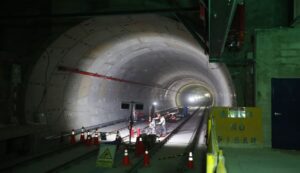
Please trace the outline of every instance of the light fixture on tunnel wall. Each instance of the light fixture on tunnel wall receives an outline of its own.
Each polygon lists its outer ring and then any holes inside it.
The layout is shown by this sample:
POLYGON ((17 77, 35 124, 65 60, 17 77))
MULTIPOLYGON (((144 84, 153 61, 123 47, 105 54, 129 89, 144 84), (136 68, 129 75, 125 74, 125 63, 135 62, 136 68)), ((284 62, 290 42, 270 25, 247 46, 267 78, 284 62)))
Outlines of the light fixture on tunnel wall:
POLYGON ((151 119, 155 117, 156 107, 158 104, 156 101, 154 101, 151 106, 150 108, 149 117, 149 121, 151 121, 151 119))

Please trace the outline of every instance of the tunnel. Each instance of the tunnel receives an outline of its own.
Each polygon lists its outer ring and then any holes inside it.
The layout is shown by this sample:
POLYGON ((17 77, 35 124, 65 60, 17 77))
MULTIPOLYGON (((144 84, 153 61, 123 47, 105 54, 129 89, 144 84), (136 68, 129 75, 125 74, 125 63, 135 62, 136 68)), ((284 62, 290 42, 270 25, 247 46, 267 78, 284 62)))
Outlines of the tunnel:
POLYGON ((130 109, 121 109, 121 104, 134 102, 143 104, 146 115, 152 103, 157 101, 157 110, 162 110, 174 107, 180 107, 184 106, 193 107, 209 105, 226 106, 231 106, 235 104, 235 91, 229 73, 225 65, 220 63, 210 63, 203 49, 187 30, 184 25, 173 19, 157 15, 126 15, 116 16, 93 17, 71 28, 57 38, 44 52, 35 64, 30 76, 26 93, 25 106, 27 121, 45 124, 54 132, 85 126, 91 126, 99 124, 128 118, 130 109))
POLYGON ((287 1, 271 0, 265 1, 243 0, 239 1, 197 0, 78 0, 26 0, 20 1, 4 1, 0 13, 1 36, 0 49, 0 173, 44 172, 51 173, 96 173, 131 173, 202 172, 212 173, 235 172, 274 172, 276 162, 276 172, 300 172, 300 127, 298 123, 300 119, 300 89, 300 1, 287 1))

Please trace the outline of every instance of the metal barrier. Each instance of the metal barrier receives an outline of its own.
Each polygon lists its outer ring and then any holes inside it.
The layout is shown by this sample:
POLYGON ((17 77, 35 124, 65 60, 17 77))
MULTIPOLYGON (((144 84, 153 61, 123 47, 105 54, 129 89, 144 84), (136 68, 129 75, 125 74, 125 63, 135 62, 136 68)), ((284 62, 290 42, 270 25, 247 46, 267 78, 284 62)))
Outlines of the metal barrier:
POLYGON ((264 142, 262 122, 262 112, 260 108, 254 107, 211 107, 210 113, 208 121, 207 132, 207 143, 208 147, 207 154, 207 173, 226 173, 225 160, 222 150, 220 150, 219 145, 223 147, 225 146, 236 147, 245 147, 262 146, 264 142))
POLYGON ((208 121, 207 131, 208 133, 207 135, 208 139, 208 143, 206 166, 206 173, 227 173, 227 171, 225 167, 225 158, 224 158, 222 150, 219 149, 219 143, 218 145, 216 130, 214 121, 212 116, 210 114, 208 121))
POLYGON ((168 108, 163 110, 157 110, 156 113, 164 114, 168 112, 174 112, 179 110, 179 107, 170 107, 172 108, 168 108))
MULTIPOLYGON (((84 127, 85 131, 89 130, 91 131, 95 130, 99 128, 103 128, 109 126, 119 123, 123 122, 127 122, 128 121, 126 117, 125 119, 121 119, 117 120, 104 123, 91 126, 84 127)), ((64 131, 59 134, 55 135, 53 135, 45 137, 45 140, 57 140, 62 138, 63 137, 67 137, 71 136, 71 129, 68 131, 64 131)), ((81 128, 77 128, 79 129, 74 129, 75 135, 76 135, 80 134, 81 130, 81 128)))

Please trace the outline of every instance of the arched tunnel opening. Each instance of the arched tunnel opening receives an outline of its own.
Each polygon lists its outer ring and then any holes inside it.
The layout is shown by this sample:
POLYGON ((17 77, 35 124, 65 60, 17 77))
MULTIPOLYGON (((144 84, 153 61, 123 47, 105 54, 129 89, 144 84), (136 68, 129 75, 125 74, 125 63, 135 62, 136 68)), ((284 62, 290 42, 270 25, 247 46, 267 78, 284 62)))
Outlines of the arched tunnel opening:
POLYGON ((179 107, 183 107, 185 106, 193 108, 204 107, 208 106, 212 106, 214 101, 213 98, 212 93, 208 88, 203 85, 199 84, 187 84, 187 85, 182 87, 179 91, 176 98, 177 104, 179 107))
POLYGON ((36 64, 32 72, 26 94, 26 120, 47 124, 52 132, 56 132, 86 126, 90 126, 126 118, 130 115, 130 111, 126 109, 121 109, 121 102, 137 102, 144 104, 144 111, 147 115, 150 106, 154 101, 158 102, 157 110, 162 110, 167 108, 184 106, 197 107, 207 105, 230 106, 235 104, 234 89, 228 70, 224 64, 211 63, 201 47, 181 23, 169 18, 156 15, 143 15, 133 16, 124 16, 96 17, 85 21, 65 32, 48 47, 36 64))

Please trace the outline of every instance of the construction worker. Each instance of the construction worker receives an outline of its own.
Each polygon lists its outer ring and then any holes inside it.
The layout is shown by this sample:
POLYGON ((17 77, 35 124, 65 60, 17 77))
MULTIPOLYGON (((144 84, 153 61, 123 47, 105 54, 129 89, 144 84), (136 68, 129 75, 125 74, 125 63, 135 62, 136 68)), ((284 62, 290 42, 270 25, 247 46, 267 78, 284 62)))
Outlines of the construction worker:
POLYGON ((159 115, 159 117, 160 121, 156 124, 160 125, 160 136, 162 136, 162 137, 166 135, 166 130, 167 132, 166 127, 166 121, 164 115, 157 114, 159 115))
POLYGON ((153 117, 152 120, 149 124, 149 132, 148 133, 152 134, 156 134, 156 130, 155 125, 156 127, 155 123, 155 119, 153 117))
POLYGON ((188 107, 185 105, 183 108, 183 117, 186 117, 188 114, 188 107))

